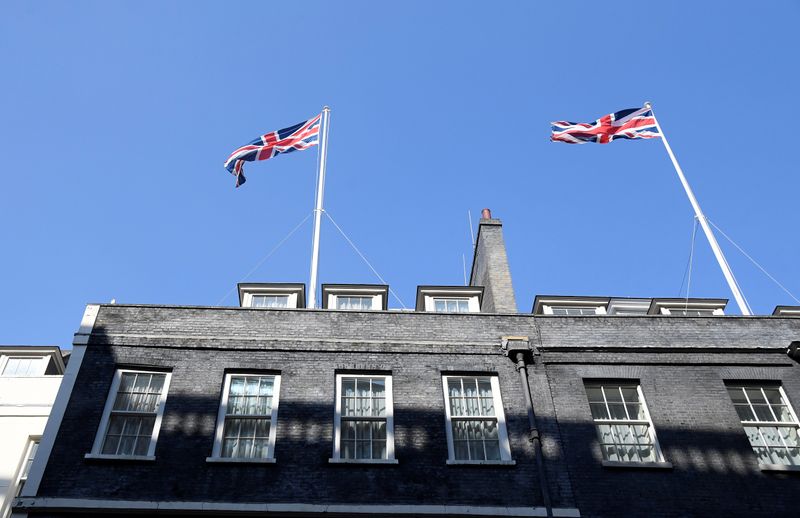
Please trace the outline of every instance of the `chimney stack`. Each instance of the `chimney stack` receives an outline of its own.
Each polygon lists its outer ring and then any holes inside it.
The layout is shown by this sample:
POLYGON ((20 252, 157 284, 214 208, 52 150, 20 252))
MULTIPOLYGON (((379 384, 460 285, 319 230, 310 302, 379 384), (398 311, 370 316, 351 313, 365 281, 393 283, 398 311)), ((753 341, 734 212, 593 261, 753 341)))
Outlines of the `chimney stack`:
POLYGON ((518 313, 505 246, 502 230, 502 222, 498 219, 493 219, 489 208, 484 208, 481 214, 470 279, 470 286, 481 286, 485 287, 481 311, 492 313, 518 313))

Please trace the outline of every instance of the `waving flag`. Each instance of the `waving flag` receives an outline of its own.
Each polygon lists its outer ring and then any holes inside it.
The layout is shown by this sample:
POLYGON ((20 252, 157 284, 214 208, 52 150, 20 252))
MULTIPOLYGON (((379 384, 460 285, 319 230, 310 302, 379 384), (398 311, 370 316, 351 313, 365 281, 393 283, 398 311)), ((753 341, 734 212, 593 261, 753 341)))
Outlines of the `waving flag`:
POLYGON ((229 156, 224 165, 227 170, 236 177, 236 188, 247 181, 243 174, 243 166, 245 161, 266 160, 282 153, 289 153, 294 151, 307 149, 319 143, 319 137, 321 114, 311 119, 286 128, 268 133, 237 149, 229 156))
POLYGON ((617 139, 647 139, 660 137, 652 111, 649 107, 622 110, 603 117, 592 123, 577 123, 562 121, 552 122, 552 130, 551 141, 563 142, 573 144, 580 144, 591 142, 606 144, 617 139))

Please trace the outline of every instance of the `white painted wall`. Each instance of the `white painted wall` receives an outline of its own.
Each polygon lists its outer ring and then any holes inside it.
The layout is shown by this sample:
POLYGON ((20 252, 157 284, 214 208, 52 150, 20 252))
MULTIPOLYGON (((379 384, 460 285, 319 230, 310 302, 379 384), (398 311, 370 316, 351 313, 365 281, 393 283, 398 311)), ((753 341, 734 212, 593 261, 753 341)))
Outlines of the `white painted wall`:
POLYGON ((0 377, 0 517, 8 516, 16 489, 16 483, 23 458, 25 456, 29 438, 42 436, 62 378, 55 376, 19 377, 0 377))

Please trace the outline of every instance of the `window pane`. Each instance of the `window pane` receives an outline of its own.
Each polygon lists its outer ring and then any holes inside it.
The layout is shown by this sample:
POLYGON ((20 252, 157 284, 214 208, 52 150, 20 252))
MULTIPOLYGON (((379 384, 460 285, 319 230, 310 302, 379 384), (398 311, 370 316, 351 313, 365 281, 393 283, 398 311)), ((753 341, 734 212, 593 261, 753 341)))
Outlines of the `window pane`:
POLYGON ((600 387, 586 387, 586 391, 589 403, 595 402, 604 403, 604 399, 602 391, 600 387))
POLYGON ((609 419, 609 417, 605 403, 590 403, 590 406, 593 419, 609 419))
POLYGON ((754 421, 755 417, 750 406, 748 405, 735 405, 735 408, 739 416, 740 420, 745 421, 754 421))
POLYGON ((728 387, 728 392, 734 404, 748 404, 748 402, 741 387, 728 387))
POLYGON ((744 389, 749 399, 751 404, 765 404, 766 402, 761 392, 761 388, 748 388, 750 387, 744 389))

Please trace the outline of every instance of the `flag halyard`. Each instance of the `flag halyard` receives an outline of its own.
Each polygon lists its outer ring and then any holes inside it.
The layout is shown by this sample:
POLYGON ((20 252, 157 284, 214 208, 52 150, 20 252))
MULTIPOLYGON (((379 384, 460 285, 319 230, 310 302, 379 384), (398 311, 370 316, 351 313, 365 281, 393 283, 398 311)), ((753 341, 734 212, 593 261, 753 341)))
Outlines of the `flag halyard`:
POLYGON ((578 123, 563 121, 556 121, 551 123, 552 127, 551 141, 573 144, 582 144, 590 142, 605 144, 618 139, 648 139, 661 137, 656 124, 652 111, 649 107, 622 110, 605 116, 592 123, 578 123))
POLYGON ((224 165, 227 170, 236 177, 236 188, 247 182, 243 172, 244 161, 266 160, 277 155, 307 149, 318 144, 319 138, 321 114, 308 120, 289 127, 265 134, 240 147, 230 154, 224 165))

